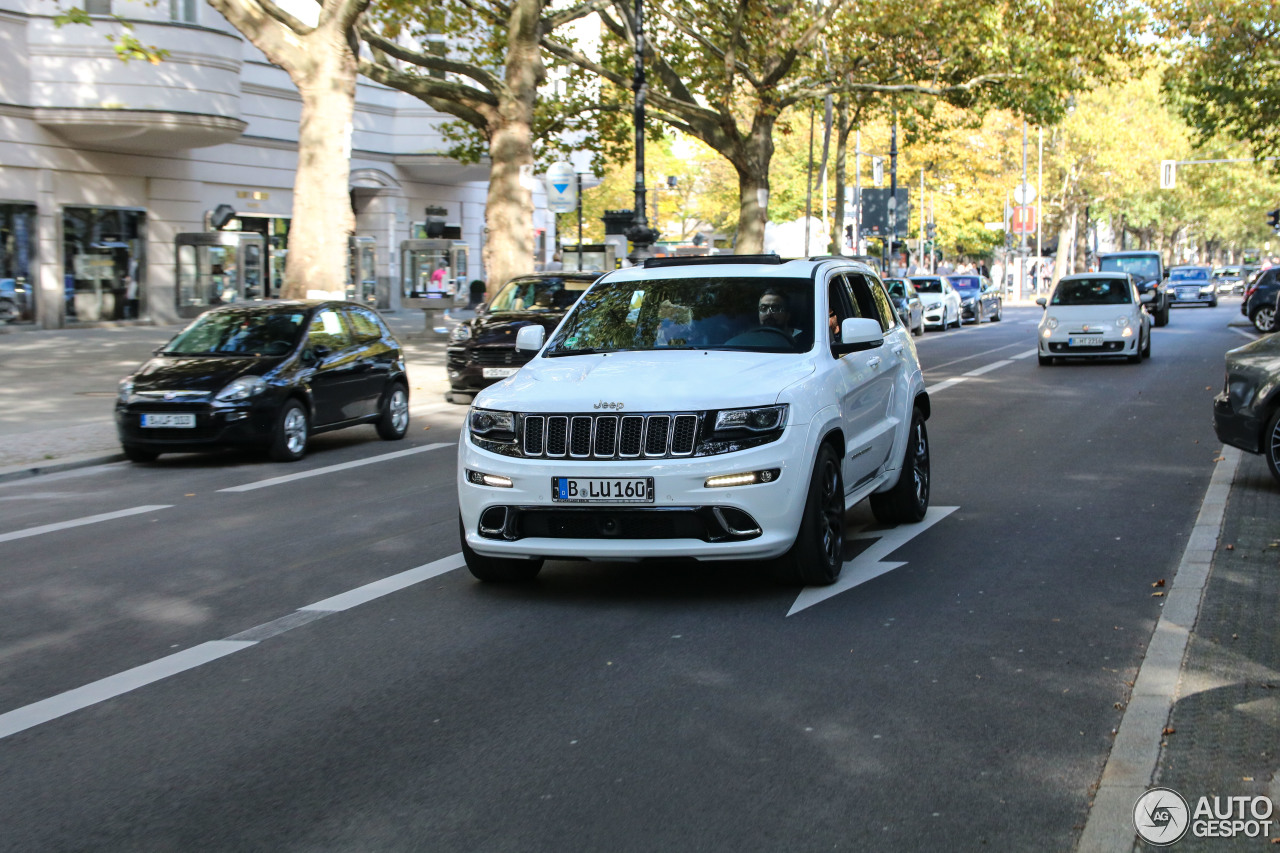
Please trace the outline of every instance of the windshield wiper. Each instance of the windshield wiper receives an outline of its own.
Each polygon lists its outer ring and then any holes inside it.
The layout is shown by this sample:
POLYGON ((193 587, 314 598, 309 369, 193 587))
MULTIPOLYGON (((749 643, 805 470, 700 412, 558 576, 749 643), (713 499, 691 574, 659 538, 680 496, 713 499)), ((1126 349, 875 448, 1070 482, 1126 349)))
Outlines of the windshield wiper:
POLYGON ((563 350, 558 350, 546 353, 547 358, 556 357, 582 355, 598 354, 612 350, 603 350, 595 348, 581 348, 583 349, 563 350))

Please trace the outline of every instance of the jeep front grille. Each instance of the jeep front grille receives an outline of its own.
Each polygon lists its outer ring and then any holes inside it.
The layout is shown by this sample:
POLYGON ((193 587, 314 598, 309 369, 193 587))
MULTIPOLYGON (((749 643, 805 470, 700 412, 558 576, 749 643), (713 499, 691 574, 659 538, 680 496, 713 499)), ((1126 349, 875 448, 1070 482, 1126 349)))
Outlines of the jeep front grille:
POLYGON ((693 455, 702 415, 691 413, 657 413, 630 415, 522 415, 523 456, 578 459, 657 458, 689 456, 693 455))

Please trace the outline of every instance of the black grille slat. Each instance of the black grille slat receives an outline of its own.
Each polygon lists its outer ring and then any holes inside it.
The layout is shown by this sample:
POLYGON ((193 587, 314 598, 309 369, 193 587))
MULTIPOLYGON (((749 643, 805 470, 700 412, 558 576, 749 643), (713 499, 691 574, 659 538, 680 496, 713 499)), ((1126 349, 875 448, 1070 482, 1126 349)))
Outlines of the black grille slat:
POLYGON ((694 450, 697 432, 698 418, 693 415, 677 415, 673 427, 673 432, 670 444, 670 454, 675 455, 690 455, 694 450))
POLYGON ((591 442, 592 418, 588 416, 577 416, 572 418, 571 423, 569 451, 571 456, 578 458, 588 458, 591 454, 591 442))
POLYGON ((603 416, 596 419, 596 428, 594 454, 596 457, 609 458, 615 455, 617 447, 617 436, 619 419, 615 416, 603 416))
POLYGON ((568 418, 564 416, 552 416, 547 419, 546 456, 566 456, 566 451, 568 427, 568 418))
POLYGON ((579 414, 519 415, 518 420, 524 446, 519 451, 524 457, 587 459, 611 459, 656 458, 691 455, 695 452, 702 418, 698 413, 656 413, 658 414, 593 415, 579 414))
POLYGON ((621 420, 620 438, 618 452, 621 457, 636 457, 640 455, 643 432, 644 418, 639 416, 624 416, 621 420))
POLYGON ((666 455, 671 423, 671 417, 666 415, 655 415, 647 418, 644 447, 646 456, 662 456, 666 455))

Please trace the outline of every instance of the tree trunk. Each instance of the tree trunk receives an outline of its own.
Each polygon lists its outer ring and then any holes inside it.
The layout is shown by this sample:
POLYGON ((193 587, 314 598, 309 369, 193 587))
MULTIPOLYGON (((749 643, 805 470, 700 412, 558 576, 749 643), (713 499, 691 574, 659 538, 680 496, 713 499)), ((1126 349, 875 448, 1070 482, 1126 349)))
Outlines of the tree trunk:
MULTIPOLYGON (((310 61, 290 71, 302 101, 299 129, 298 158, 284 282, 280 295, 284 298, 305 298, 309 289, 341 293, 345 287, 349 238, 356 224, 350 201, 350 153, 357 64, 342 32, 329 32, 330 45, 310 51, 310 61)), ((320 38, 324 31, 318 30, 311 35, 320 38)))
POLYGON ((828 252, 833 255, 842 255, 845 224, 844 214, 847 172, 846 164, 847 156, 847 145, 850 128, 847 102, 842 98, 836 103, 836 113, 837 141, 835 159, 835 187, 832 238, 828 252))
POLYGON ((532 134, 529 121, 513 121, 492 129, 490 140, 491 163, 485 215, 487 234, 483 255, 487 281, 487 301, 511 278, 532 272, 534 268, 533 213, 532 191, 521 183, 521 166, 528 166, 531 173, 533 163, 532 134))
POLYGON ((735 245, 735 254, 757 254, 763 252, 765 225, 768 220, 769 168, 774 148, 772 133, 775 122, 772 112, 762 109, 755 117, 750 135, 737 146, 736 156, 729 157, 738 173, 740 197, 740 209, 738 229, 735 245))

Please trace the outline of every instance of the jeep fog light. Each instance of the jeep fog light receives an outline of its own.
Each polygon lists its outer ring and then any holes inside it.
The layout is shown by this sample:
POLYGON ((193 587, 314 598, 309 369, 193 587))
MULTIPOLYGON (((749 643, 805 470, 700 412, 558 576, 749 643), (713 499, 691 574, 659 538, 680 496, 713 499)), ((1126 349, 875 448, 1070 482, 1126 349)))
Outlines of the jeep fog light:
POLYGON ((485 473, 468 469, 465 473, 467 482, 476 485, 480 485, 503 488, 513 488, 513 482, 510 478, 500 475, 485 473))
POLYGON ((720 475, 707 478, 704 483, 704 487, 711 488, 729 487, 773 482, 777 480, 780 475, 780 469, 775 468, 752 472, 746 472, 734 474, 720 475))

